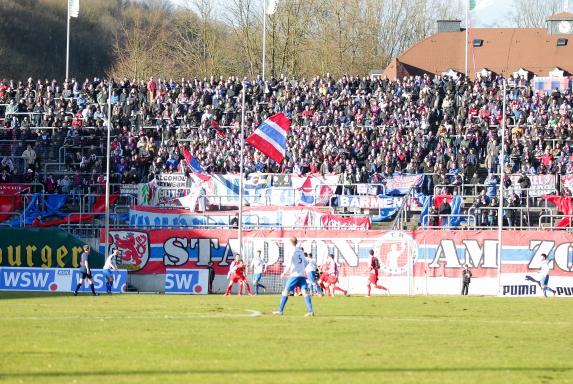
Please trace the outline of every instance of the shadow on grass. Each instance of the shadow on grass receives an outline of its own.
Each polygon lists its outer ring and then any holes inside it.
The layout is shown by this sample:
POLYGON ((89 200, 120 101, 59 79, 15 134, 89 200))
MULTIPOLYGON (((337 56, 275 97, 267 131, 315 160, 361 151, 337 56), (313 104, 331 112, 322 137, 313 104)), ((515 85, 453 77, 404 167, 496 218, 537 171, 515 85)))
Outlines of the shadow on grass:
POLYGON ((16 292, 0 291, 0 300, 17 299, 26 299, 41 298, 43 299, 48 298, 57 298, 65 296, 72 296, 74 295, 70 292, 16 292))
POLYGON ((51 377, 88 376, 95 377, 153 375, 158 376, 169 375, 222 375, 259 374, 285 374, 348 373, 403 373, 407 372, 414 373, 449 373, 464 372, 468 373, 477 372, 556 372, 566 372, 573 371, 573 367, 470 367, 466 368, 462 367, 427 367, 395 368, 391 367, 343 368, 330 367, 328 368, 293 368, 280 368, 242 369, 225 369, 211 370, 201 369, 179 370, 130 370, 109 372, 101 371, 63 372, 59 371, 20 373, 0 373, 0 378, 35 377, 51 377))

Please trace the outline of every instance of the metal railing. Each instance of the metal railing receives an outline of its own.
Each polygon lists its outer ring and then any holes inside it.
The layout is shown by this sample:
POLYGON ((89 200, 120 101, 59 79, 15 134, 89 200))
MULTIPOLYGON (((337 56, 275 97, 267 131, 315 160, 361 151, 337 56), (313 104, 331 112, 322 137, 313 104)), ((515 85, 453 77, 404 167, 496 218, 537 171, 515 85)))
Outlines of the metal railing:
POLYGON ((573 215, 564 215, 556 214, 550 213, 552 214, 544 214, 539 217, 539 229, 546 230, 560 230, 573 231, 573 215), (558 225, 560 221, 564 221, 564 225, 558 225))
POLYGON ((426 229, 446 229, 450 230, 477 229, 476 223, 475 216, 471 214, 427 214, 422 218, 421 223, 421 228, 426 229), (453 219, 460 219, 459 223, 455 226, 451 225, 453 219), (440 220, 442 221, 440 225, 440 220))
POLYGON ((4 217, 6 218, 1 221, 0 222, 0 226, 6 227, 7 226, 11 226, 10 223, 17 217, 21 217, 20 223, 19 227, 25 227, 26 215, 25 211, 18 212, 14 211, 10 211, 8 212, 2 212, 0 213, 0 217, 4 217))
POLYGON ((411 205, 411 199, 414 195, 414 188, 410 188, 408 192, 404 197, 402 204, 400 207, 392 224, 392 230, 401 230, 405 229, 408 219, 408 215, 410 211, 411 205))
MULTIPOLYGON (((547 207, 503 207, 504 223, 504 228, 519 229, 534 229, 539 226, 534 221, 536 216, 540 217, 548 213, 551 213, 551 209, 547 207)), ((476 219, 476 226, 480 228, 490 228, 498 226, 498 206, 494 207, 480 207, 478 208, 472 207, 468 209, 468 214, 473 215, 476 219), (493 225, 488 225, 483 223, 489 221, 487 220, 488 212, 495 212, 493 216, 495 217, 493 225)))

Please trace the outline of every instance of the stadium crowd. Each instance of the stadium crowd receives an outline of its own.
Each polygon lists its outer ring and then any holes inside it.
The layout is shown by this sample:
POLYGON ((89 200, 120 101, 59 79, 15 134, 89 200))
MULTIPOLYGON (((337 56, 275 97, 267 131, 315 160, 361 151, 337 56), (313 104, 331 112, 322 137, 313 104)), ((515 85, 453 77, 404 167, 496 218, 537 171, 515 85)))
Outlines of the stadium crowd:
MULTIPOLYGON (((246 172, 340 173, 344 182, 378 182, 382 176, 398 172, 427 174, 422 191, 432 195, 434 185, 480 184, 485 181, 480 166, 495 174, 502 163, 506 173, 539 174, 573 174, 573 146, 571 142, 572 91, 537 95, 527 80, 510 78, 507 107, 507 127, 504 159, 500 159, 499 127, 502 117, 502 78, 494 75, 470 81, 463 78, 417 76, 395 81, 371 77, 343 76, 337 79, 327 75, 310 79, 298 79, 281 75, 266 82, 261 79, 225 78, 133 81, 125 79, 112 82, 112 183, 136 183, 149 180, 161 172, 187 171, 181 148, 187 146, 206 172, 237 172, 239 168, 241 97, 243 83, 245 87, 246 135, 250 133, 268 116, 282 111, 291 120, 286 159, 278 165, 247 145, 246 172)), ((104 182, 108 80, 35 81, 30 78, 26 81, 0 81, 0 153, 2 157, 0 181, 41 181, 48 191, 66 191, 104 182), (42 164, 58 160, 62 148, 66 148, 65 163, 72 176, 42 174, 42 164)), ((494 176, 488 181, 499 184, 494 176)))

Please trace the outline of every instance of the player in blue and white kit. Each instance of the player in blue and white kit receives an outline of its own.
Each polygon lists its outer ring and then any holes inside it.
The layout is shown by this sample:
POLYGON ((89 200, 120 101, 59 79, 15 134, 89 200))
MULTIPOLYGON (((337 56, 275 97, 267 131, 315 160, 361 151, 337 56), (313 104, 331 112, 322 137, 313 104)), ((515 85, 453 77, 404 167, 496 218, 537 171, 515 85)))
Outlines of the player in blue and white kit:
POLYGON ((538 275, 539 279, 538 280, 528 275, 526 276, 526 280, 532 281, 537 283, 541 288, 545 297, 547 297, 547 292, 549 289, 555 296, 556 291, 552 289, 548 286, 549 279, 550 265, 550 261, 546 254, 542 254, 542 263, 540 271, 538 275))
POLYGON ((307 275, 311 293, 318 295, 322 294, 321 290, 317 283, 318 277, 318 269, 317 264, 311 253, 304 253, 307 261, 307 265, 305 268, 307 275))
POLYGON ((266 265, 261 255, 261 250, 258 250, 251 263, 251 267, 253 268, 253 283, 255 290, 255 295, 259 295, 259 287, 266 291, 266 287, 260 283, 263 274, 266 268, 266 265))
POLYGON ((107 258, 103 268, 103 273, 106 280, 106 292, 110 295, 112 292, 112 288, 114 279, 112 271, 117 271, 116 259, 119 255, 119 250, 115 249, 107 258))
POLYGON ((285 259, 286 268, 285 269, 281 276, 282 277, 289 275, 289 277, 282 293, 279 310, 272 313, 276 315, 282 315, 288 298, 289 292, 293 292, 296 287, 300 288, 305 298, 308 311, 305 317, 314 316, 311 298, 308 291, 308 287, 305 275, 305 268, 307 264, 303 251, 300 247, 296 247, 298 240, 294 237, 290 239, 294 249, 291 256, 285 259))

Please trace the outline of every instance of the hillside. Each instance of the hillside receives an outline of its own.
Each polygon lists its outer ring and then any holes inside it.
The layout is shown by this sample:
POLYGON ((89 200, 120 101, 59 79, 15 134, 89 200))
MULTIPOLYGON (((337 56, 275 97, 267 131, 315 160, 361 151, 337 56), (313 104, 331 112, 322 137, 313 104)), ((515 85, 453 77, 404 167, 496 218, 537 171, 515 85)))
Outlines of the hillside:
MULTIPOLYGON (((66 19, 67 13, 65 0, 2 0, 0 5, 0 74, 2 78, 24 79, 30 76, 34 78, 53 78, 62 79, 65 74, 66 40, 66 19)), ((70 68, 70 76, 81 78, 102 75, 102 71, 110 67, 113 59, 114 23, 113 17, 118 15, 123 2, 119 0, 82 0, 82 18, 71 19, 70 49, 71 53, 70 68)))

